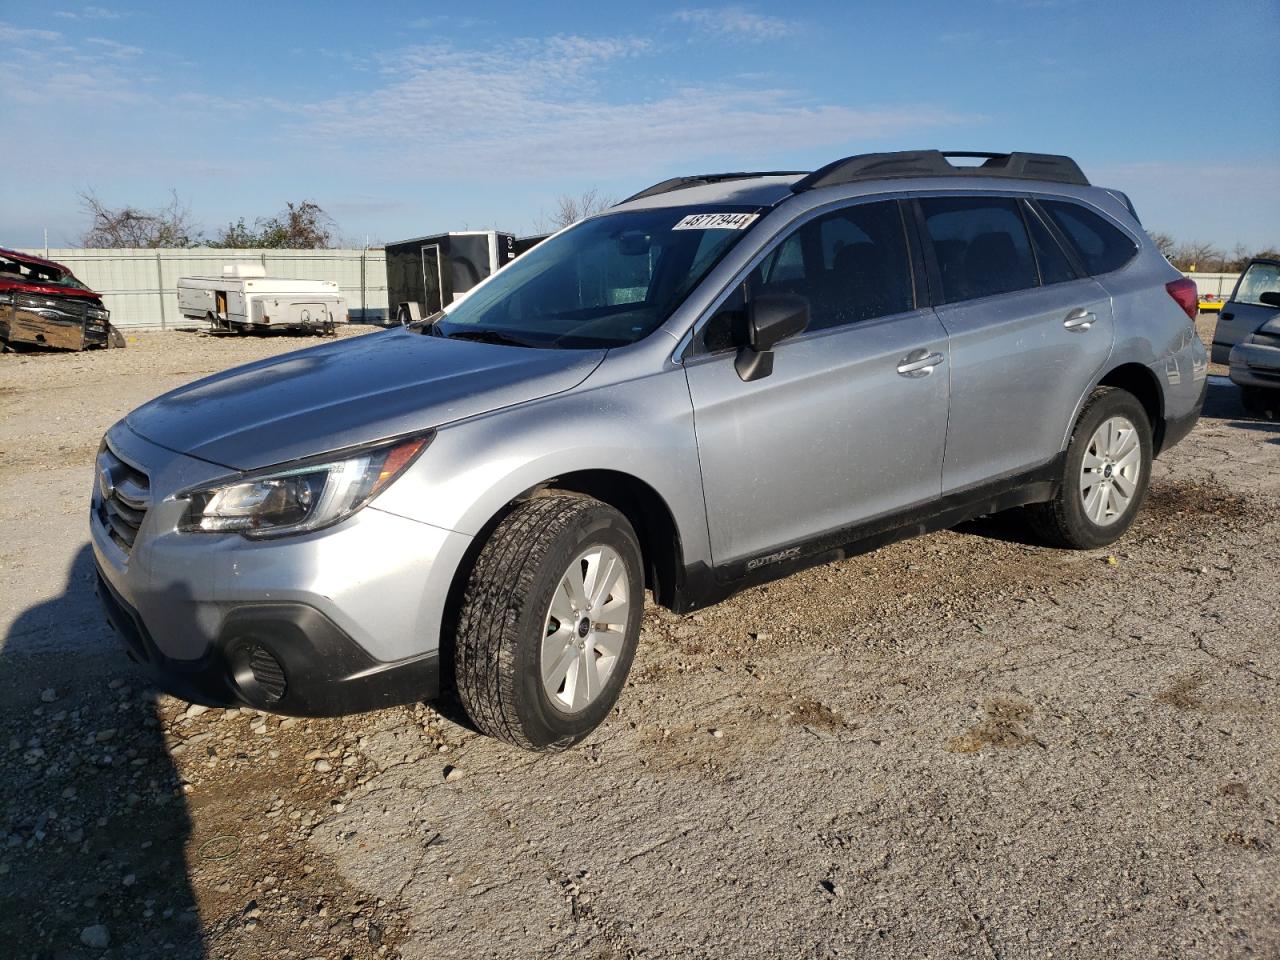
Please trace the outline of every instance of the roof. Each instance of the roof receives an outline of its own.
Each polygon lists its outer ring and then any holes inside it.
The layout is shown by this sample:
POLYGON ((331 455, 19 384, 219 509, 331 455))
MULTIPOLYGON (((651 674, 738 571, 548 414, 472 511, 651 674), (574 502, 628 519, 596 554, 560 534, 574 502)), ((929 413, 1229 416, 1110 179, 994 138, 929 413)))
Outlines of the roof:
POLYGON ((773 206, 790 196, 830 187, 868 184, 867 193, 882 191, 887 183, 898 180, 941 181, 947 186, 1006 186, 1013 182, 1029 182, 1077 187, 1091 186, 1075 160, 1067 156, 1024 152, 996 153, 989 152, 918 150, 855 155, 833 161, 811 173, 775 171, 707 174, 670 178, 634 194, 617 206, 629 209, 727 203, 773 206), (952 164, 951 157, 982 161, 977 164, 952 164))
POLYGON ((64 273, 72 273, 65 265, 56 262, 17 251, 4 248, 0 248, 0 256, 22 263, 33 265, 55 268, 64 273))
POLYGON ((625 201, 618 206, 628 209, 645 209, 689 205, 722 204, 739 204, 759 207, 772 206, 792 194, 791 186, 802 178, 803 174, 785 174, 781 175, 767 175, 745 179, 734 179, 701 183, 625 201))

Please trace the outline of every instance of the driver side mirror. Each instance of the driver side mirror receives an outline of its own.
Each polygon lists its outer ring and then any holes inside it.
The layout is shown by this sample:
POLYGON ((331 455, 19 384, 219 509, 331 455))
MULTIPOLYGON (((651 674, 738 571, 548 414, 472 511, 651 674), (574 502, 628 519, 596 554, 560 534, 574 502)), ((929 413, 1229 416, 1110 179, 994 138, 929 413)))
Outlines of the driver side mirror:
POLYGON ((1259 300, 1262 304, 1280 309, 1280 292, 1269 291, 1260 293, 1259 300))
POLYGON ((794 294, 774 293, 756 295, 748 301, 745 319, 737 339, 739 347, 734 368, 745 383, 769 376, 773 369, 773 348, 780 342, 805 330, 810 322, 809 302, 805 297, 794 294))

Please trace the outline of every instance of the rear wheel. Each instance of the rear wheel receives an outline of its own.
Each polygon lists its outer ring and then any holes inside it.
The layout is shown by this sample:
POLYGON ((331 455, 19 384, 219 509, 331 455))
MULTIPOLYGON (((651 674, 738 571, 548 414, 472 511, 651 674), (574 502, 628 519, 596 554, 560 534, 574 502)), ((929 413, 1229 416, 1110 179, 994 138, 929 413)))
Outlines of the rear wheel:
POLYGON ((1153 456, 1151 426, 1144 408, 1132 394, 1118 388, 1102 387, 1093 393, 1081 413, 1067 449, 1064 470, 1056 497, 1051 501, 1025 508, 1033 530, 1049 544, 1074 549, 1091 549, 1108 545, 1119 539, 1131 525, 1146 495, 1153 456))
POLYGON ((479 553, 463 595, 455 639, 454 657, 457 691, 468 716, 482 732, 528 750, 562 750, 583 739, 605 719, 622 689, 638 643, 644 586, 639 543, 628 521, 612 507, 584 496, 553 495, 522 502, 497 526, 479 553))

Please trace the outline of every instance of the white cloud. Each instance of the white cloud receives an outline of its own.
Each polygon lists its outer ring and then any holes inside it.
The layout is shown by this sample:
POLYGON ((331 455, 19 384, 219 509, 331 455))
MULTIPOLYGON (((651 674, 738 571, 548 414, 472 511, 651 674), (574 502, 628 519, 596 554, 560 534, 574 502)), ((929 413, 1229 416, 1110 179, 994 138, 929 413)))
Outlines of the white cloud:
POLYGON ((43 43, 60 41, 61 33, 49 30, 20 28, 0 21, 0 43, 9 44, 22 44, 32 42, 43 43))
POLYGON ((121 17, 120 12, 97 6, 87 6, 75 11, 60 10, 55 12, 55 16, 66 19, 75 20, 115 20, 121 17))
POLYGON ((742 163, 753 157, 777 158, 812 148, 908 134, 976 119, 927 105, 903 107, 852 106, 811 99, 796 91, 742 80, 735 85, 697 85, 618 101, 599 92, 616 60, 643 55, 650 47, 645 39, 555 37, 517 42, 486 50, 462 50, 442 45, 413 48, 393 55, 384 69, 385 83, 378 89, 290 108, 295 117, 287 132, 298 143, 326 142, 378 156, 380 169, 395 169, 397 176, 428 176, 440 178, 586 176, 598 179, 646 174, 670 164, 695 166, 713 159, 742 163))
POLYGON ((115 59, 122 60, 132 59, 143 54, 142 48, 117 42, 106 38, 96 37, 89 37, 85 42, 105 49, 107 55, 115 59))
POLYGON ((0 43, 5 44, 5 54, 0 59, 0 85, 12 103, 43 106, 59 100, 77 105, 132 102, 139 99, 138 83, 142 78, 127 75, 122 68, 126 61, 142 53, 140 49, 102 39, 72 45, 60 32, 38 29, 24 29, 0 22, 0 43), (32 84, 31 77, 39 77, 39 84, 32 84))
POLYGON ((731 6, 718 8, 693 8, 678 10, 670 16, 674 21, 692 26, 700 33, 717 36, 737 41, 757 42, 780 38, 796 32, 796 26, 792 23, 777 17, 753 13, 740 7, 731 6))

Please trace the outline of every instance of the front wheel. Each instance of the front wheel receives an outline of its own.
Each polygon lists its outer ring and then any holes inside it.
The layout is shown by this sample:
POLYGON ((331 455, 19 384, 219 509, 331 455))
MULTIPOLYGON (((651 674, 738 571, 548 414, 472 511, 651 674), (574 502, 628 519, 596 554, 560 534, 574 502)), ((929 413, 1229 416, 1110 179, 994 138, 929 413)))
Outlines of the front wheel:
POLYGON ((1080 415, 1066 453, 1064 471, 1054 500, 1025 508, 1033 530, 1050 545, 1076 549, 1094 549, 1117 541, 1130 527, 1146 495, 1153 456, 1152 431, 1145 409, 1132 394, 1112 386, 1095 389, 1080 415))
POLYGON ((455 677, 458 695, 470 719, 483 733, 530 750, 563 750, 583 739, 607 717, 623 686, 637 646, 643 607, 643 576, 638 539, 625 517, 605 503, 581 496, 555 495, 535 497, 516 506, 496 527, 480 551, 463 594, 454 641, 455 677))

